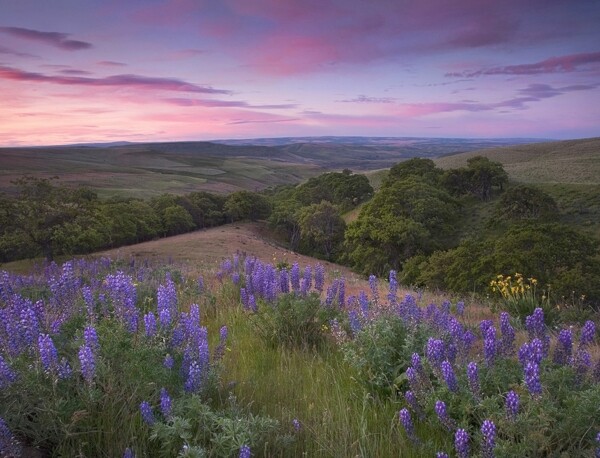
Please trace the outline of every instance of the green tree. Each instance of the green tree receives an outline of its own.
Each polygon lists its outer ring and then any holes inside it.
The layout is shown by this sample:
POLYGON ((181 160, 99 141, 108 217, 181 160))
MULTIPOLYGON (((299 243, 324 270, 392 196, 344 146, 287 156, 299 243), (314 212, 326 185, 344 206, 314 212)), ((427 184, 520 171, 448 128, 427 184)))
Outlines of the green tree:
POLYGON ((163 224, 167 235, 175 235, 191 231, 195 226, 191 215, 182 207, 178 205, 173 205, 165 209, 163 216, 163 224))
POLYGON ((298 218, 302 237, 311 247, 317 253, 322 255, 327 259, 333 259, 336 249, 343 240, 346 226, 344 221, 341 217, 337 208, 327 201, 323 201, 318 204, 313 204, 300 210, 298 218))
POLYGON ((517 186, 505 191, 496 206, 493 222, 511 222, 527 220, 535 220, 548 222, 557 220, 559 216, 558 206, 552 197, 539 189, 527 186, 517 186))
POLYGON ((437 168, 433 160, 424 158, 413 158, 399 163, 390 168, 389 173, 384 181, 383 186, 388 186, 397 181, 401 181, 410 177, 415 177, 422 178, 423 180, 435 185, 439 182, 443 174, 442 170, 437 168))
POLYGON ((268 217, 271 211, 269 201, 261 194, 249 191, 237 191, 230 194, 224 204, 224 210, 231 222, 247 219, 254 221, 268 217))

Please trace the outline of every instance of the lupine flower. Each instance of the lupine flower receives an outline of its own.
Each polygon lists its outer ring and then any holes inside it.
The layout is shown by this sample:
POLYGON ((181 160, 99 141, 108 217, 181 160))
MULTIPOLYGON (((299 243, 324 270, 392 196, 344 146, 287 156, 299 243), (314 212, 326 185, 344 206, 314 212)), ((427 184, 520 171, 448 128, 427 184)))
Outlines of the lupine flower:
POLYGON ((359 293, 358 300, 361 312, 363 318, 367 318, 369 315, 369 303, 367 294, 363 291, 361 290, 359 293))
POLYGON ((245 445, 243 445, 240 449, 239 454, 239 458, 250 458, 251 456, 251 450, 249 446, 245 445))
POLYGON ((151 311, 144 315, 144 319, 145 333, 146 337, 151 338, 156 334, 156 317, 154 313, 151 311))
POLYGON ((362 327, 359 319, 358 314, 355 310, 349 310, 348 314, 349 323, 351 331, 355 335, 359 333, 362 327))
POLYGON ((501 351, 504 355, 509 356, 513 354, 514 350, 513 346, 515 338, 515 331, 510 322, 510 315, 506 312, 500 312, 500 319, 501 341, 500 345, 501 351))
POLYGON ((202 371, 198 362, 192 361, 189 366, 188 374, 187 379, 184 386, 185 391, 190 392, 195 392, 199 390, 201 386, 202 378, 202 371))
POLYGON ((38 337, 38 347, 40 358, 44 371, 49 372, 53 370, 57 366, 58 362, 58 354, 53 342, 50 336, 46 334, 40 334, 38 337))
POLYGON ((91 383, 94 377, 95 373, 95 360, 93 352, 91 348, 86 345, 82 345, 79 350, 79 354, 78 354, 81 367, 81 371, 83 376, 87 383, 91 383))
POLYGON ((488 328, 493 326, 493 321, 491 320, 482 320, 479 325, 480 330, 482 337, 484 337, 485 339, 486 332, 488 328))
POLYGON ((561 330, 557 339, 557 343, 554 354, 553 358, 553 362, 557 364, 563 365, 567 363, 572 354, 572 334, 571 330, 567 329, 561 330))
POLYGON ((202 276, 199 276, 197 280, 197 282, 198 292, 200 293, 204 292, 205 287, 204 282, 204 280, 202 276))
POLYGON ((519 409, 519 405, 520 401, 518 394, 511 390, 507 394, 505 404, 505 408, 508 419, 515 419, 519 409))
POLYGON ((300 289, 300 268, 297 262, 294 262, 291 268, 290 273, 290 277, 292 289, 294 292, 298 292, 300 289))
POLYGON ((530 393, 535 397, 541 394, 542 390, 540 379, 539 370, 539 365, 532 361, 528 361, 524 369, 524 375, 525 383, 530 393))
POLYGON ((449 417, 447 412, 446 405, 443 401, 439 400, 435 404, 435 411, 441 423, 449 430, 453 430, 455 427, 454 421, 449 417))
POLYGON ((420 419, 423 419, 425 415, 413 391, 407 390, 409 391, 406 391, 404 396, 407 403, 414 412, 418 415, 420 419))
POLYGON ((470 362, 467 366, 467 377, 469 388, 472 394, 478 399, 480 392, 480 385, 479 380, 478 367, 476 362, 470 362))
POLYGON ((135 458, 135 455, 131 449, 129 447, 125 449, 123 456, 123 458, 135 458))
POLYGON ((594 322, 588 319, 584 325, 581 330, 579 345, 582 349, 592 343, 594 339, 596 331, 594 322))
POLYGON ((442 340, 429 337, 426 347, 426 354, 428 359, 433 367, 436 368, 440 366, 445 357, 444 344, 442 340))
POLYGON ((248 296, 246 288, 241 288, 240 291, 240 301, 244 308, 245 309, 249 308, 248 307, 248 296))
POLYGON ((281 292, 285 294, 289 293, 289 282, 288 273, 286 269, 282 269, 280 272, 279 280, 281 292))
POLYGON ((543 309, 538 307, 534 311, 532 315, 526 317, 525 323, 529 336, 531 340, 538 338, 542 344, 543 354, 544 357, 548 355, 550 339, 546 332, 546 327, 544 321, 544 314, 543 309))
POLYGON ((441 367, 442 375, 450 391, 454 392, 458 392, 458 385, 454 371, 451 365, 448 361, 443 361, 441 367))
POLYGON ((0 418, 0 456, 13 457, 20 457, 22 448, 13 435, 5 421, 1 416, 0 418))
POLYGON ((0 390, 1 390, 9 386, 16 381, 17 377, 15 372, 9 366, 0 354, 0 390))
POLYGON ((455 434, 455 449, 459 458, 468 458, 469 454, 469 437, 467 432, 464 429, 458 428, 455 434))
POLYGON ((598 432, 596 436, 596 441, 597 447, 595 451, 595 456, 596 458, 600 458, 600 432, 598 432))
POLYGON ((339 281, 340 280, 336 279, 332 282, 332 284, 328 286, 326 295, 325 304, 326 306, 330 307, 332 306, 338 291, 339 281))
POLYGON ((314 274, 315 290, 319 292, 319 294, 322 293, 324 284, 325 274, 325 270, 322 264, 319 263, 315 265, 314 274))
POLYGON ((397 304, 396 303, 397 299, 396 300, 397 292, 398 288, 397 275, 395 270, 390 270, 389 275, 389 288, 388 299, 389 303, 393 306, 397 304))
POLYGON ((444 452, 437 452, 436 454, 436 458, 449 458, 448 454, 444 452))
POLYGON ((153 415, 152 409, 150 405, 147 401, 142 401, 140 405, 140 412, 143 420, 147 425, 152 426, 155 422, 154 413, 153 415))
POLYGON ((165 418, 169 418, 171 416, 172 406, 172 402, 170 397, 166 389, 165 388, 161 388, 160 393, 160 405, 161 411, 163 415, 165 418))
POLYGON ((369 278, 369 283, 373 300, 374 304, 378 304, 379 300, 378 292, 377 279, 375 275, 370 275, 369 278))
POLYGON ((578 384, 580 383, 585 375, 592 366, 592 362, 590 353, 586 350, 580 347, 572 358, 571 356, 569 363, 575 370, 578 384))
POLYGON ((456 314, 461 317, 464 315, 465 308, 465 304, 464 301, 458 301, 456 305, 456 314))
POLYGON ((338 284, 338 303, 339 307, 343 307, 345 304, 345 280, 343 277, 339 279, 338 284))
POLYGON ((496 339, 496 330, 494 326, 489 326, 486 330, 484 336, 484 354, 486 362, 488 366, 492 366, 496 355, 496 351, 497 346, 496 339))
POLYGON ((84 343, 88 346, 94 351, 96 351, 100 348, 99 341, 96 329, 92 326, 87 326, 84 330, 84 343))
POLYGON ((64 380, 70 378, 72 374, 72 369, 68 361, 63 357, 57 367, 57 371, 58 375, 59 378, 64 380))
POLYGON ((295 417, 292 421, 292 423, 293 427, 296 432, 300 432, 302 428, 301 422, 297 419, 295 417))
POLYGON ((257 312, 257 306, 255 298, 256 297, 252 294, 250 294, 248 298, 248 309, 252 311, 253 312, 257 312))
POLYGON ((172 369, 174 364, 174 360, 172 356, 169 354, 167 354, 164 359, 163 364, 164 367, 168 369, 172 369))
POLYGON ((305 283, 305 287, 307 292, 311 290, 312 284, 312 272, 311 268, 308 264, 304 269, 303 278, 305 283))
POLYGON ((415 433, 410 413, 405 407, 399 411, 399 418, 402 425, 408 437, 414 442, 418 442, 418 439, 415 433))
POLYGON ((492 420, 484 420, 481 428, 481 432, 483 436, 483 445, 482 443, 483 456, 486 458, 494 458, 494 453, 496 433, 496 427, 492 420))

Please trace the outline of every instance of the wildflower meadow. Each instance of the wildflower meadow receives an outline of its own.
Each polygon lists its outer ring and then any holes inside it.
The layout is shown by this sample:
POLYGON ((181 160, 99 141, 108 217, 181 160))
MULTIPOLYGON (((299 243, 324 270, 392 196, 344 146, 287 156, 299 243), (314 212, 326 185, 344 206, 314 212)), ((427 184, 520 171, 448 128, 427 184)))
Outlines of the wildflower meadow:
POLYGON ((580 325, 561 321, 559 314, 547 321, 547 303, 530 306, 534 298, 527 298, 528 313, 521 320, 513 303, 504 308, 501 302, 481 320, 473 309, 479 306, 458 300, 434 302, 421 292, 402 290, 393 270, 385 280, 371 276, 364 291, 320 265, 272 264, 238 253, 211 271, 199 273, 193 266, 102 258, 45 264, 22 276, 0 271, 0 457, 34 456, 141 457, 365 456, 468 457, 600 457, 600 353, 598 349, 598 322, 589 319, 580 325))

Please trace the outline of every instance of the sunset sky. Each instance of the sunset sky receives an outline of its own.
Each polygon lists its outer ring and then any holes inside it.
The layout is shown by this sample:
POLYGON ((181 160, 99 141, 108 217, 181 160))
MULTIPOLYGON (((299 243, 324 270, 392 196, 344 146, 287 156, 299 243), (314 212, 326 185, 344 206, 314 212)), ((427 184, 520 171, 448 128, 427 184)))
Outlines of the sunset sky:
POLYGON ((349 135, 380 136, 578 138, 600 136, 600 0, 53 0, 0 0, 0 146, 117 141, 162 141, 294 136, 349 135))

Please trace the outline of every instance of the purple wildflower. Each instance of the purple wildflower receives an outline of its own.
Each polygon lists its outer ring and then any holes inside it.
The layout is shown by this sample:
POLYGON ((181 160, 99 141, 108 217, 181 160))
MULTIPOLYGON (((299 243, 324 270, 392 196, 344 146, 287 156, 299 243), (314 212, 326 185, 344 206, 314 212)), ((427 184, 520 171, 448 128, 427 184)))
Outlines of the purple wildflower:
POLYGON ((246 288, 241 288, 240 291, 240 301, 244 309, 247 309, 248 307, 248 294, 246 288))
POLYGON ((78 354, 81 367, 81 371, 83 376, 87 383, 91 383, 94 377, 95 373, 95 360, 93 352, 91 348, 87 345, 82 345, 79 350, 78 354))
POLYGON ((484 336, 484 354, 487 366, 492 366, 496 355, 496 350, 497 346, 496 339, 496 330, 494 326, 489 326, 486 330, 484 336))
POLYGON ((465 309, 465 305, 464 301, 458 301, 456 305, 456 314, 460 317, 462 317, 464 314, 465 309))
POLYGON ((152 312, 148 312, 144 317, 145 334, 147 338, 152 338, 156 333, 157 324, 156 323, 156 317, 154 313, 152 312))
POLYGON ((560 365, 565 365, 568 361, 572 354, 572 334, 571 330, 567 329, 561 330, 557 339, 557 343, 554 354, 553 358, 553 362, 560 365))
POLYGON ((422 419, 425 417, 423 410, 418 402, 418 401, 413 391, 407 390, 409 391, 406 391, 404 396, 407 403, 414 412, 422 419))
POLYGON ((319 294, 322 293, 324 284, 325 276, 325 270, 323 265, 319 263, 315 265, 314 273, 315 289, 316 290, 317 290, 319 294))
POLYGON ((245 445, 244 445, 240 447, 239 454, 239 458, 250 458, 251 456, 251 450, 249 446, 245 445))
POLYGON ((189 365, 189 371, 188 369, 187 379, 184 386, 185 391, 190 393, 198 391, 200 389, 202 380, 202 371, 200 366, 197 361, 192 361, 189 365))
POLYGON ((418 442, 418 439, 415 433, 410 413, 405 407, 399 411, 399 418, 402 425, 408 437, 414 442, 418 442))
POLYGON ((470 362, 467 366, 467 377, 469 388, 472 394, 477 398, 479 397, 480 393, 480 385, 479 380, 478 367, 476 362, 470 362))
POLYGON ((496 427, 493 421, 485 419, 483 423, 481 428, 481 432, 483 436, 483 442, 482 446, 483 456, 486 458, 493 458, 494 456, 495 441, 496 435, 496 427))
POLYGON ((304 270, 303 277, 304 282, 304 286, 307 292, 311 290, 312 284, 312 274, 311 267, 307 265, 304 270))
POLYGON ((300 421, 297 419, 295 417, 292 421, 292 424, 294 429, 297 433, 301 431, 302 427, 302 425, 300 421))
POLYGON ((135 458, 135 455, 131 449, 132 448, 127 447, 124 452, 123 457, 124 458, 135 458))
POLYGON ((450 431, 454 429, 455 427, 454 421, 448 416, 446 405, 443 401, 439 400, 435 402, 435 411, 441 423, 450 431))
POLYGON ((379 303, 378 287, 377 283, 377 279, 374 275, 370 275, 369 278, 369 283, 373 300, 374 303, 377 304, 379 303))
POLYGON ((13 435, 5 421, 1 416, 0 419, 0 456, 13 457, 20 457, 22 452, 22 448, 13 435))
POLYGON ((345 280, 343 277, 339 279, 338 284, 338 303, 339 307, 343 307, 345 303, 345 280))
POLYGON ((395 270, 390 270, 389 275, 389 286, 388 301, 391 306, 395 306, 397 301, 397 293, 398 289, 397 274, 395 270))
POLYGON ((250 294, 248 298, 248 309, 253 312, 257 312, 258 307, 257 306, 254 294, 250 294))
POLYGON ((502 337, 501 338, 500 347, 501 351, 505 356, 509 356, 513 354, 514 350, 513 346, 515 338, 515 331, 510 322, 510 315, 506 312, 501 312, 500 317, 500 328, 502 337))
POLYGON ((576 373, 576 379, 577 383, 580 383, 587 372, 591 368, 592 364, 591 356, 589 352, 583 348, 579 348, 569 362, 574 369, 576 373))
POLYGON ((199 293, 203 293, 205 288, 204 280, 202 276, 199 276, 197 280, 197 284, 198 290, 199 293))
POLYGON ((38 347, 40 358, 44 371, 47 372, 54 370, 58 363, 58 354, 54 344, 50 336, 46 334, 40 334, 38 337, 38 347))
POLYGON ((520 401, 519 397, 517 393, 511 390, 506 394, 505 408, 508 419, 514 420, 515 419, 519 409, 519 405, 520 401))
POLYGON ((435 339, 431 337, 428 340, 426 347, 426 354, 428 359, 433 367, 438 367, 445 358, 444 345, 443 341, 439 339, 435 339))
POLYGON ((96 329, 92 326, 87 326, 84 330, 84 343, 88 346, 95 352, 100 348, 99 341, 96 329))
POLYGON ((17 377, 15 372, 9 366, 0 354, 0 390, 1 390, 9 386, 16 381, 17 377))
POLYGON ((289 282, 288 271, 284 268, 285 269, 281 269, 279 277, 280 291, 285 294, 289 293, 289 282))
POLYGON ((596 458, 600 458, 600 431, 599 431, 596 436, 596 441, 597 447, 595 450, 595 456, 596 458))
POLYGON ((596 331, 594 322, 588 319, 584 325, 581 330, 579 345, 580 348, 584 348, 592 343, 594 339, 596 331))
POLYGON ((493 321, 491 320, 482 320, 479 326, 482 337, 484 337, 485 339, 486 332, 488 329, 488 328, 493 326, 493 321))
POLYGON ((441 367, 442 375, 450 391, 454 392, 458 392, 458 386, 455 374, 453 369, 451 365, 448 361, 442 361, 441 367))
POLYGON ((469 437, 467 432, 463 428, 458 428, 455 434, 455 449, 459 458, 468 458, 469 454, 469 437))
POLYGON ((169 354, 167 354, 164 359, 163 364, 164 367, 170 370, 171 369, 172 369, 174 365, 174 361, 173 357, 169 354))
POLYGON ((290 270, 290 277, 292 289, 294 292, 298 292, 300 289, 300 268, 297 262, 294 262, 290 270))
POLYGON ((536 397, 541 394, 542 390, 541 381, 540 383, 539 365, 532 361, 526 363, 524 370, 524 375, 525 383, 528 389, 532 396, 536 397))
POLYGON ((160 405, 161 411, 163 415, 165 418, 169 418, 171 416, 172 406, 172 402, 170 397, 166 389, 165 388, 161 388, 160 393, 160 405))
POLYGON ((449 455, 447 453, 443 452, 437 452, 436 454, 436 458, 449 458, 449 455))
POLYGON ((154 414, 150 405, 147 401, 143 401, 140 405, 140 411, 142 418, 142 419, 147 425, 152 426, 155 422, 154 414))
POLYGON ((332 283, 327 289, 326 295, 325 304, 327 307, 331 307, 337 295, 339 284, 339 280, 335 279, 332 283))
POLYGON ((355 335, 359 333, 362 327, 359 319, 358 314, 355 310, 350 310, 348 313, 348 317, 350 328, 354 336, 355 335))

